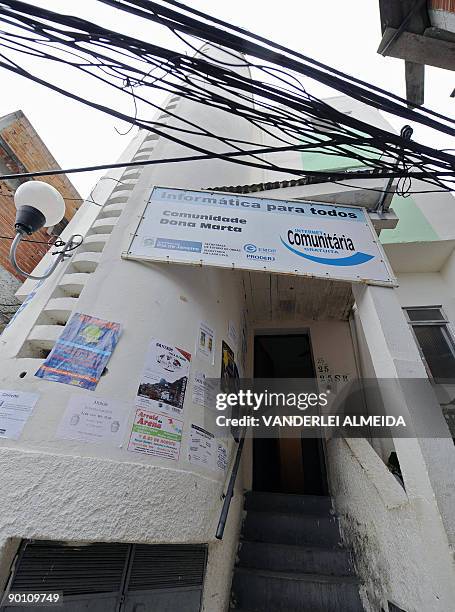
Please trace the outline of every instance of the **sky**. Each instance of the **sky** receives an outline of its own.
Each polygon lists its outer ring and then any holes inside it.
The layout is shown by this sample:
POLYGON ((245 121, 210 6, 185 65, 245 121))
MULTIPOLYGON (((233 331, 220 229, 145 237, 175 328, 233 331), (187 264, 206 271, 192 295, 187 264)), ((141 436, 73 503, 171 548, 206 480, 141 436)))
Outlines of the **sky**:
MULTIPOLYGON (((265 2, 261 0, 191 0, 192 7, 249 30, 405 98, 404 61, 383 57, 376 53, 381 37, 378 0, 326 0, 322 2, 303 2, 299 0, 281 0, 277 2, 265 2)), ((62 168, 67 168, 115 162, 128 143, 133 133, 122 136, 117 131, 125 132, 129 126, 116 119, 71 100, 0 68, 0 116, 19 110, 25 113, 62 168)), ((132 16, 127 16, 95 0, 30 0, 32 4, 62 13, 77 15, 104 26, 165 45, 171 42, 170 34, 162 28, 132 16)), ((455 99, 449 97, 455 86, 455 73, 426 66, 425 106, 454 118, 455 99)), ((57 82, 65 82, 82 97, 94 96, 93 84, 82 76, 72 77, 63 68, 52 66, 45 67, 45 73, 57 82)), ((440 149, 455 146, 452 138, 421 126, 416 125, 413 139, 440 149)), ((68 176, 83 197, 87 197, 101 173, 72 174, 68 176)), ((97 89, 96 94, 102 102, 132 114, 131 102, 118 98, 109 90, 97 89)), ((321 97, 337 94, 311 80, 305 80, 307 91, 321 97)), ((386 117, 398 131, 405 122, 401 118, 386 117)), ((28 60, 27 67, 43 69, 33 60, 28 60)), ((164 97, 157 94, 157 102, 164 97)))

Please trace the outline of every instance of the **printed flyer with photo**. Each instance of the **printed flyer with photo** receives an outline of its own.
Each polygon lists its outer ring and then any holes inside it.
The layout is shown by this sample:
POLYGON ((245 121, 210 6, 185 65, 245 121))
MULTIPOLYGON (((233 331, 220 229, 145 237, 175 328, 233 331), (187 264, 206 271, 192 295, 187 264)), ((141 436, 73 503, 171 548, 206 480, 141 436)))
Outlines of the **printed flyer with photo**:
POLYGON ((146 409, 177 416, 182 414, 185 395, 188 382, 188 376, 191 354, 181 348, 167 344, 154 338, 150 343, 146 358, 145 365, 137 391, 136 406, 146 409))
POLYGON ((213 366, 214 361, 215 345, 215 333, 213 329, 206 322, 201 322, 199 328, 196 349, 197 354, 210 361, 213 366))

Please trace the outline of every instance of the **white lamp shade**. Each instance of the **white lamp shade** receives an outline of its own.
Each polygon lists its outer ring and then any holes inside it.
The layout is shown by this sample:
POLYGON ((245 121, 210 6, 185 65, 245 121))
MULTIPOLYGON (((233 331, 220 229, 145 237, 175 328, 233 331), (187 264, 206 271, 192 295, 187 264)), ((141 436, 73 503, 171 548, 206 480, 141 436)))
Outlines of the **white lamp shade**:
POLYGON ((46 220, 44 225, 47 227, 55 225, 63 219, 65 212, 65 203, 63 197, 54 187, 44 182, 38 181, 29 181, 20 185, 17 189, 14 196, 15 205, 18 210, 22 206, 30 206, 35 208, 43 214, 46 220))

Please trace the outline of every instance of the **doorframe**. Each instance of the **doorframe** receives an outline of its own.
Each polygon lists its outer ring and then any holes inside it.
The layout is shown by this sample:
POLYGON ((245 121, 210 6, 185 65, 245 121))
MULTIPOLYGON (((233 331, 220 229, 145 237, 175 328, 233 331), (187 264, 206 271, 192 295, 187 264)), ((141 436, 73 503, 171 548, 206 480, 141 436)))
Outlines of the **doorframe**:
MULTIPOLYGON (((320 384, 315 364, 314 350, 310 326, 296 327, 278 327, 274 325, 271 327, 264 327, 260 326, 252 326, 251 335, 251 375, 254 379, 254 366, 255 340, 256 336, 284 336, 307 335, 309 340, 311 362, 313 369, 318 392, 320 391, 320 384)), ((322 444, 322 467, 325 472, 325 476, 327 484, 327 496, 331 496, 330 485, 330 472, 327 454, 327 440, 325 436, 321 438, 322 444)), ((251 484, 253 481, 253 464, 254 458, 253 449, 251 449, 251 484)), ((254 437, 252 439, 254 444, 254 437)), ((299 438, 302 440, 305 438, 299 438)))

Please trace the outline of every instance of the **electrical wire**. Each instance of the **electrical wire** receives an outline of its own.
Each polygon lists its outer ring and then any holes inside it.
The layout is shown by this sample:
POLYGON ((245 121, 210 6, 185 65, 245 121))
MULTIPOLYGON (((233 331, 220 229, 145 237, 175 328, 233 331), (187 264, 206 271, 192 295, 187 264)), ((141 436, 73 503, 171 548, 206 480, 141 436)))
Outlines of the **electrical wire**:
MULTIPOLYGON (((201 13, 204 20, 219 24, 215 27, 148 0, 99 0, 116 8, 152 21, 166 28, 192 50, 197 49, 188 39, 206 41, 236 59, 236 63, 215 59, 202 50, 194 57, 113 31, 76 17, 62 15, 15 0, 3 0, 0 4, 0 45, 15 52, 62 64, 119 91, 134 99, 134 117, 92 100, 87 100, 68 90, 29 72, 5 53, 1 54, 0 66, 105 113, 152 132, 186 148, 193 149, 198 155, 123 164, 105 164, 66 170, 6 175, 0 178, 30 178, 52 174, 89 171, 109 168, 210 159, 220 159, 258 168, 302 176, 352 178, 396 177, 403 195, 410 192, 410 180, 414 177, 449 190, 455 176, 455 156, 403 138, 344 114, 307 92, 297 75, 305 75, 343 91, 355 99, 446 133, 455 133, 453 128, 431 117, 442 117, 426 108, 418 112, 404 108, 401 99, 283 47, 279 53, 268 48, 280 48, 276 43, 259 44, 233 34, 238 29, 201 13), (261 130, 277 142, 288 143, 285 147, 241 148, 248 143, 214 133, 182 116, 158 105, 134 90, 139 86, 145 91, 156 89, 229 113, 261 130), (276 160, 281 153, 292 150, 350 158, 372 170, 371 174, 355 172, 332 173, 312 172, 280 165, 264 155, 274 154, 276 160), (138 116, 138 102, 152 107, 175 121, 170 125, 138 116), (219 153, 188 140, 190 135, 225 144, 227 150, 219 153), (253 62, 238 54, 245 51, 268 65, 253 62), (150 80, 151 74, 160 67, 164 73, 150 80), (238 71, 241 66, 250 71, 247 75, 238 71), (258 72, 262 78, 253 78, 251 70, 258 72), (315 71, 308 63, 319 67, 315 71)), ((179 3, 166 2, 192 14, 199 13, 179 3)), ((265 43, 256 35, 247 32, 249 38, 265 43)), ((443 117, 447 124, 454 121, 443 117)))

